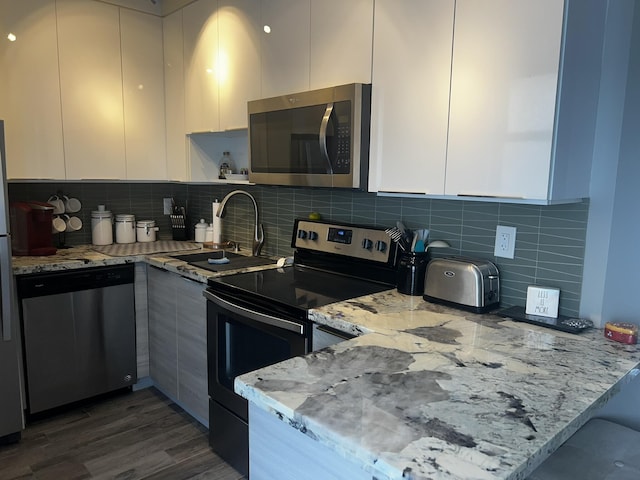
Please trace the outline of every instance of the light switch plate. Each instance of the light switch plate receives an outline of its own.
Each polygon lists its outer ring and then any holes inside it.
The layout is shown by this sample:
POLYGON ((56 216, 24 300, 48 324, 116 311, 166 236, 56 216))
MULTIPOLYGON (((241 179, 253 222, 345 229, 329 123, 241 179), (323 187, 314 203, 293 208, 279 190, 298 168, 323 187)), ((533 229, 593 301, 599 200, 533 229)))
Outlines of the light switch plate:
POLYGON ((166 215, 170 215, 172 212, 172 198, 163 198, 163 214, 166 215))
POLYGON ((559 298, 560 292, 559 288, 546 287, 528 286, 527 293, 527 297, 525 314, 554 318, 558 317, 559 298))

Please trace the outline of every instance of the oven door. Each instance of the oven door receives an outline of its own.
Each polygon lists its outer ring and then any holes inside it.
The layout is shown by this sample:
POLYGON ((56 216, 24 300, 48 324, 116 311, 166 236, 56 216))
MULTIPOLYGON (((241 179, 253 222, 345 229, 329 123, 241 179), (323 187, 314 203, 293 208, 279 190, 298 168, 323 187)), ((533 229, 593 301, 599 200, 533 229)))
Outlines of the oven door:
POLYGON ((310 324, 299 320, 286 319, 259 310, 224 293, 207 290, 203 293, 207 299, 207 328, 208 380, 210 401, 209 436, 210 445, 217 454, 246 476, 248 471, 248 402, 234 392, 233 385, 236 376, 309 352, 311 331, 310 324))
POLYGON ((310 334, 308 325, 298 320, 283 319, 255 309, 230 298, 225 294, 208 290, 204 292, 207 299, 208 365, 209 392, 212 399, 218 402, 246 421, 247 415, 246 401, 232 390, 235 377, 308 352, 310 334))

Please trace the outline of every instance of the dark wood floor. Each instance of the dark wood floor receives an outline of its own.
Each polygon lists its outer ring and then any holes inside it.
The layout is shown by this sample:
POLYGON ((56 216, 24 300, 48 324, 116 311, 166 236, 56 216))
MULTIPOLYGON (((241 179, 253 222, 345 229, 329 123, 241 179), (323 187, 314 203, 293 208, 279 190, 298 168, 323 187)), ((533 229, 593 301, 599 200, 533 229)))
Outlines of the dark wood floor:
POLYGON ((130 480, 135 479, 171 480, 194 479, 239 480, 245 478, 213 453, 209 448, 206 429, 155 389, 148 389, 127 393, 87 404, 69 411, 28 423, 19 444, 0 446, 0 479, 21 479, 68 480, 93 478, 130 480))

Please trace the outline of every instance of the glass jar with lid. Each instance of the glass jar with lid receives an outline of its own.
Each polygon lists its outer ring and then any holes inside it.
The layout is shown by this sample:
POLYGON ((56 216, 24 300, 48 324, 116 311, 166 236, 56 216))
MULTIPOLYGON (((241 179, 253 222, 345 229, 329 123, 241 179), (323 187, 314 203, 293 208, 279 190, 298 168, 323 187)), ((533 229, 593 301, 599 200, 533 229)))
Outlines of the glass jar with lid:
POLYGON ((122 244, 136 243, 136 227, 135 216, 131 214, 118 214, 115 218, 115 227, 116 243, 122 244))

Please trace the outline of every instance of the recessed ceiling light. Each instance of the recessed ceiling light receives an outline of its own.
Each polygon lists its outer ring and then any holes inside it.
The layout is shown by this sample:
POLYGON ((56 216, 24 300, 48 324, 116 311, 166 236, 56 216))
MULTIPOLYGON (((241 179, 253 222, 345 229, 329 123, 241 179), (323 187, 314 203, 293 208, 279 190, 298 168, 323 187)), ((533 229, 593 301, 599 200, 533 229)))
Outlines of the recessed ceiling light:
POLYGON ((15 34, 11 33, 10 32, 7 36, 8 40, 12 42, 16 41, 17 38, 15 34))
POLYGON ((269 25, 264 25, 263 29, 266 34, 271 33, 271 29, 269 25))

